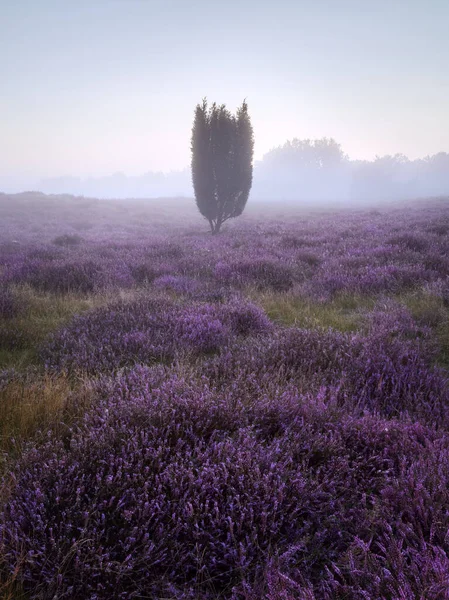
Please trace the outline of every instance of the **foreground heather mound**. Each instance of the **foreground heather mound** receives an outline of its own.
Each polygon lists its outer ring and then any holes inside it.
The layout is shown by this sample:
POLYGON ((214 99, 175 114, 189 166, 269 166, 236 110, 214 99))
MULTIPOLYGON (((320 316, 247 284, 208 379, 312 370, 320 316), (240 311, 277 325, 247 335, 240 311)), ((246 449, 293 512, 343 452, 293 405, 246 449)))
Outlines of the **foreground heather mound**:
POLYGON ((168 362, 183 351, 201 355, 215 352, 236 338, 271 330, 271 325, 264 312, 252 303, 236 299, 224 304, 197 303, 184 305, 165 298, 143 297, 136 301, 115 303, 75 318, 71 324, 56 333, 42 348, 41 354, 47 368, 72 371, 76 370, 91 373, 110 370, 138 363, 168 362))
POLYGON ((218 392, 204 380, 199 382, 171 375, 163 368, 139 368, 96 384, 96 406, 61 439, 51 439, 42 447, 29 452, 16 475, 14 488, 0 515, 4 567, 13 570, 20 565, 24 586, 33 598, 178 598, 257 598, 266 594, 270 598, 362 598, 361 591, 373 598, 412 597, 440 598, 447 581, 448 568, 449 438, 418 425, 369 417, 354 418, 321 397, 299 395, 291 385, 276 393, 275 386, 257 403, 232 393, 218 392))
POLYGON ((430 365, 431 353, 421 339, 417 341, 404 339, 407 329, 401 329, 398 337, 390 338, 391 330, 387 332, 379 329, 368 335, 351 335, 329 330, 312 330, 296 328, 287 328, 278 331, 260 341, 236 344, 222 349, 218 355, 204 362, 202 369, 222 390, 232 387, 243 393, 250 389, 256 398, 258 390, 253 388, 254 382, 279 382, 280 387, 287 381, 302 391, 329 389, 340 406, 345 406, 354 414, 362 414, 366 411, 385 417, 407 416, 438 428, 449 427, 449 386, 446 372, 430 365))

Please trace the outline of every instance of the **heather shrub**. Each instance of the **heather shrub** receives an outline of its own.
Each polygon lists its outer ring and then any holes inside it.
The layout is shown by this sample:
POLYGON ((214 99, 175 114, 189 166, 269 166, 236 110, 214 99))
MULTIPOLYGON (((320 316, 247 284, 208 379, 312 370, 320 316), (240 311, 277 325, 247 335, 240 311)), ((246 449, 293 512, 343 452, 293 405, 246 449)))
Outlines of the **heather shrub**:
POLYGON ((215 276, 218 280, 239 286, 244 285, 253 285, 259 289, 263 289, 267 288, 279 291, 286 291, 291 288, 294 282, 291 270, 289 267, 281 263, 270 260, 258 259, 249 260, 228 264, 221 262, 216 264, 215 271, 215 276))
POLYGON ((429 355, 419 343, 405 339, 393 331, 388 332, 392 337, 388 337, 385 331, 379 330, 366 336, 345 334, 330 330, 313 330, 289 328, 255 343, 251 342, 243 346, 226 347, 216 356, 204 363, 203 373, 220 386, 236 385, 240 380, 244 380, 246 385, 255 377, 292 382, 302 390, 319 390, 321 386, 332 386, 335 390, 336 401, 355 414, 363 414, 365 410, 388 418, 404 415, 441 427, 448 427, 449 389, 446 373, 428 364, 429 355))
POLYGON ((234 334, 247 336, 246 335, 268 332, 272 329, 272 325, 266 314, 261 308, 250 302, 235 298, 222 306, 223 318, 234 334))
POLYGON ((418 349, 397 341, 386 344, 374 339, 368 339, 361 353, 356 357, 348 376, 348 386, 350 403, 357 406, 357 404, 388 417, 395 416, 405 413, 432 425, 448 427, 449 388, 447 377, 444 371, 427 366, 418 349))
POLYGON ((309 387, 314 383, 319 386, 329 384, 341 375, 341 371, 352 360, 351 349, 351 337, 331 330, 312 330, 297 328, 288 328, 280 330, 276 330, 270 335, 257 340, 248 340, 244 343, 232 344, 222 349, 218 355, 203 362, 202 372, 217 385, 226 387, 236 381, 249 381, 253 377, 274 380, 281 378, 284 383, 291 381, 298 385, 309 387))
POLYGON ((302 237, 297 236, 292 234, 282 235, 281 241, 281 245, 287 248, 297 249, 302 248, 308 244, 308 240, 302 237))
POLYGON ((71 292, 90 293, 96 289, 98 282, 101 278, 101 271, 99 266, 93 262, 79 263, 70 263, 42 262, 38 260, 34 260, 26 262, 19 268, 10 275, 13 282, 20 283, 25 283, 38 290, 57 293, 67 293, 71 292))
MULTIPOLYGON (((294 582, 297 573, 319 595, 324 586, 333 586, 332 565, 344 565, 357 540, 380 542, 392 521, 399 527, 407 527, 407 517, 399 509, 401 498, 388 490, 398 489, 421 451, 437 464, 438 438, 424 427, 370 419, 334 419, 331 413, 315 410, 313 399, 284 396, 264 400, 263 406, 245 404, 202 383, 171 376, 165 368, 137 369, 97 383, 97 401, 81 422, 62 437, 30 451, 15 472, 15 485, 0 514, 4 573, 19 568, 20 580, 33 599, 44 586, 48 597, 142 597, 174 592, 179 596, 195 593, 197 598, 236 597, 245 590, 272 588, 274 574, 266 575, 275 561, 288 566, 286 575, 294 582)), ((431 475, 415 491, 415 498, 438 498, 443 482, 435 489, 431 475)), ((424 528, 417 535, 430 544, 432 532, 424 528)), ((441 512, 440 532, 449 524, 441 512)), ((445 548, 443 539, 436 538, 434 545, 445 548)), ((413 548, 413 540, 406 540, 407 547, 413 548)))
POLYGON ((439 279, 428 284, 424 286, 425 293, 431 296, 434 296, 442 301, 444 307, 449 309, 449 277, 444 279, 439 279))
POLYGON ((449 278, 449 261, 447 257, 443 255, 435 253, 430 254, 426 254, 423 259, 423 264, 426 269, 435 271, 439 277, 444 278, 449 278))
POLYGON ((137 363, 150 364, 156 362, 171 361, 177 353, 190 352, 197 354, 213 353, 236 337, 264 332, 270 328, 270 323, 261 310, 249 303, 236 300, 227 304, 194 303, 185 306, 166 299, 141 298, 133 302, 119 302, 77 317, 66 327, 52 335, 42 347, 41 356, 47 368, 59 370, 81 370, 91 373, 104 370, 112 370, 137 363))
POLYGON ((213 284, 207 284, 197 288, 197 290, 190 293, 189 295, 192 300, 197 302, 220 303, 224 303, 230 300, 233 296, 233 292, 227 287, 223 287, 217 286, 213 284))
POLYGON ((174 329, 174 335, 177 342, 181 345, 194 350, 200 353, 207 353, 217 351, 220 347, 224 346, 229 339, 231 333, 229 329, 219 317, 217 309, 214 305, 205 305, 202 307, 195 306, 186 309, 177 317, 174 329))
POLYGON ((169 301, 141 298, 134 302, 120 301, 111 305, 99 308, 83 315, 76 316, 70 324, 49 337, 41 350, 41 356, 47 368, 59 370, 81 370, 91 373, 104 370, 110 370, 139 362, 148 363, 171 359, 173 355, 173 345, 172 326, 170 316, 173 306, 169 301))
POLYGON ((318 256, 315 254, 308 252, 302 252, 304 251, 297 253, 296 256, 297 260, 301 261, 312 267, 317 267, 322 263, 322 259, 318 256))
POLYGON ((9 324, 0 324, 0 350, 12 351, 17 350, 21 350, 27 347, 29 341, 26 335, 16 327, 9 324))
POLYGON ((163 275, 155 278, 153 281, 154 286, 159 289, 172 291, 183 294, 192 294, 197 291, 199 286, 197 281, 189 277, 177 275, 163 275))
POLYGON ((195 304, 184 309, 176 319, 175 332, 175 337, 181 345, 185 345, 198 352, 205 353, 216 351, 225 346, 236 336, 245 336, 268 332, 272 329, 271 323, 265 314, 260 308, 249 302, 236 298, 224 304, 195 304))
POLYGON ((14 368, 10 368, 6 369, 1 369, 0 372, 0 391, 1 391, 8 385, 17 378, 18 378, 18 374, 14 368))
POLYGON ((24 258, 24 262, 30 261, 34 261, 49 262, 55 260, 62 259, 64 256, 64 252, 60 249, 45 245, 46 246, 40 246, 36 248, 33 248, 32 252, 27 254, 24 258))
POLYGON ((301 287, 301 291, 304 295, 324 301, 328 301, 349 290, 353 293, 366 296, 385 294, 396 294, 416 288, 426 282, 431 281, 435 277, 434 273, 420 265, 391 265, 377 266, 369 265, 354 269, 343 268, 336 266, 329 267, 320 271, 313 277, 305 282, 301 287))
POLYGON ((406 248, 415 252, 422 252, 427 249, 429 244, 427 240, 422 237, 413 234, 405 233, 405 234, 394 236, 388 239, 388 243, 395 245, 402 246, 406 248))
POLYGON ((169 242, 165 242, 154 246, 148 250, 148 256, 166 259, 181 259, 184 255, 184 250, 180 245, 169 242))
POLYGON ((5 281, 20 284, 26 284, 39 291, 58 294, 79 293, 85 294, 98 292, 106 288, 128 288, 134 283, 127 265, 120 257, 115 256, 104 258, 98 249, 94 254, 91 250, 77 256, 76 250, 72 250, 75 254, 65 258, 61 257, 44 259, 38 258, 35 254, 14 260, 6 268, 5 281))
POLYGON ((65 235, 58 236, 54 238, 52 243, 58 246, 68 247, 72 246, 76 246, 80 244, 83 240, 78 234, 63 234, 65 235))
POLYGON ((423 354, 425 353, 430 361, 433 357, 433 347, 430 327, 416 321, 407 307, 385 296, 377 302, 369 313, 365 314, 365 319, 369 335, 373 338, 387 342, 396 339, 418 346, 423 354))
POLYGON ((428 232, 433 233, 440 236, 446 236, 449 232, 449 223, 447 222, 436 222, 438 223, 433 223, 428 226, 427 229, 428 232))
POLYGON ((141 284, 150 283, 154 281, 160 274, 159 269, 153 265, 152 265, 147 262, 137 264, 130 266, 130 271, 132 276, 136 283, 141 284))

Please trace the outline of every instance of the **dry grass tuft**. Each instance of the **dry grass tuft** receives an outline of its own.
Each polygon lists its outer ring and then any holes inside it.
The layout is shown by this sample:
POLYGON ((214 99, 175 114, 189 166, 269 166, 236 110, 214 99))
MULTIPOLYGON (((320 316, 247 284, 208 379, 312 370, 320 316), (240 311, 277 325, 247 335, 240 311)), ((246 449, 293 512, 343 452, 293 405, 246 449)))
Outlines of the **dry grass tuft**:
POLYGON ((365 309, 374 303, 371 299, 358 298, 351 296, 342 296, 325 303, 321 303, 298 296, 293 293, 261 292, 250 292, 251 299, 261 306, 272 321, 288 326, 294 326, 312 328, 320 327, 333 329, 344 332, 356 331, 362 328, 363 322, 362 316, 365 309))

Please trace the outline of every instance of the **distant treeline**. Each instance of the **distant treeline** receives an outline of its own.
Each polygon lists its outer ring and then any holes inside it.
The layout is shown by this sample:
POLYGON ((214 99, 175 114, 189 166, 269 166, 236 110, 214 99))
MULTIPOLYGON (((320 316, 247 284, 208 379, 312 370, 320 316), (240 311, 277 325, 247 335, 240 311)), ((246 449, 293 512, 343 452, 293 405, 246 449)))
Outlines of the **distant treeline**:
POLYGON ((324 138, 319 140, 304 140, 294 139, 268 152, 257 165, 253 193, 255 197, 272 198, 324 200, 376 200, 401 199, 445 195, 449 195, 449 154, 443 152, 420 159, 412 160, 401 154, 378 157, 373 161, 351 160, 344 153, 340 145, 333 139, 324 138))
MULTIPOLYGON (((444 195, 449 195, 449 154, 444 152, 413 161, 401 154, 379 157, 372 161, 350 160, 336 141, 328 138, 316 140, 300 140, 296 138, 266 153, 262 160, 255 163, 251 198, 256 200, 347 201, 352 202, 415 198, 444 195)), ((193 197, 190 168, 166 173, 149 172, 140 176, 129 176, 119 173, 105 177, 83 179, 75 177, 63 177, 46 179, 33 183, 33 188, 46 193, 65 193, 102 198, 193 197)), ((1 191, 16 192, 31 188, 29 182, 26 187, 17 184, 6 186, 0 181, 1 191)))

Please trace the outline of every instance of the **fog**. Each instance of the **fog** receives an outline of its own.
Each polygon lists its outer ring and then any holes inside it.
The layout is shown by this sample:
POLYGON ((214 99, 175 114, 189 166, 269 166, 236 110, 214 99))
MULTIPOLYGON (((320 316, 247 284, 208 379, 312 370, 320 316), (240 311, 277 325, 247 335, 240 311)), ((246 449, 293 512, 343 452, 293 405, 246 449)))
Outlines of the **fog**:
MULTIPOLYGON (((326 138, 318 140, 305 140, 293 139, 265 154, 262 160, 255 163, 251 197, 253 201, 261 200, 274 202, 293 201, 311 202, 316 204, 332 202, 351 204, 376 201, 401 200, 449 195, 449 154, 444 152, 418 159, 412 160, 401 154, 378 157, 371 161, 351 160, 336 141, 326 138)), ((162 172, 150 172, 137 176, 127 176, 120 172, 109 176, 84 178, 76 177, 59 177, 36 180, 0 180, 0 190, 9 193, 33 190, 49 194, 69 194, 107 199, 178 197, 193 197, 190 169, 186 168, 180 171, 162 172)))

